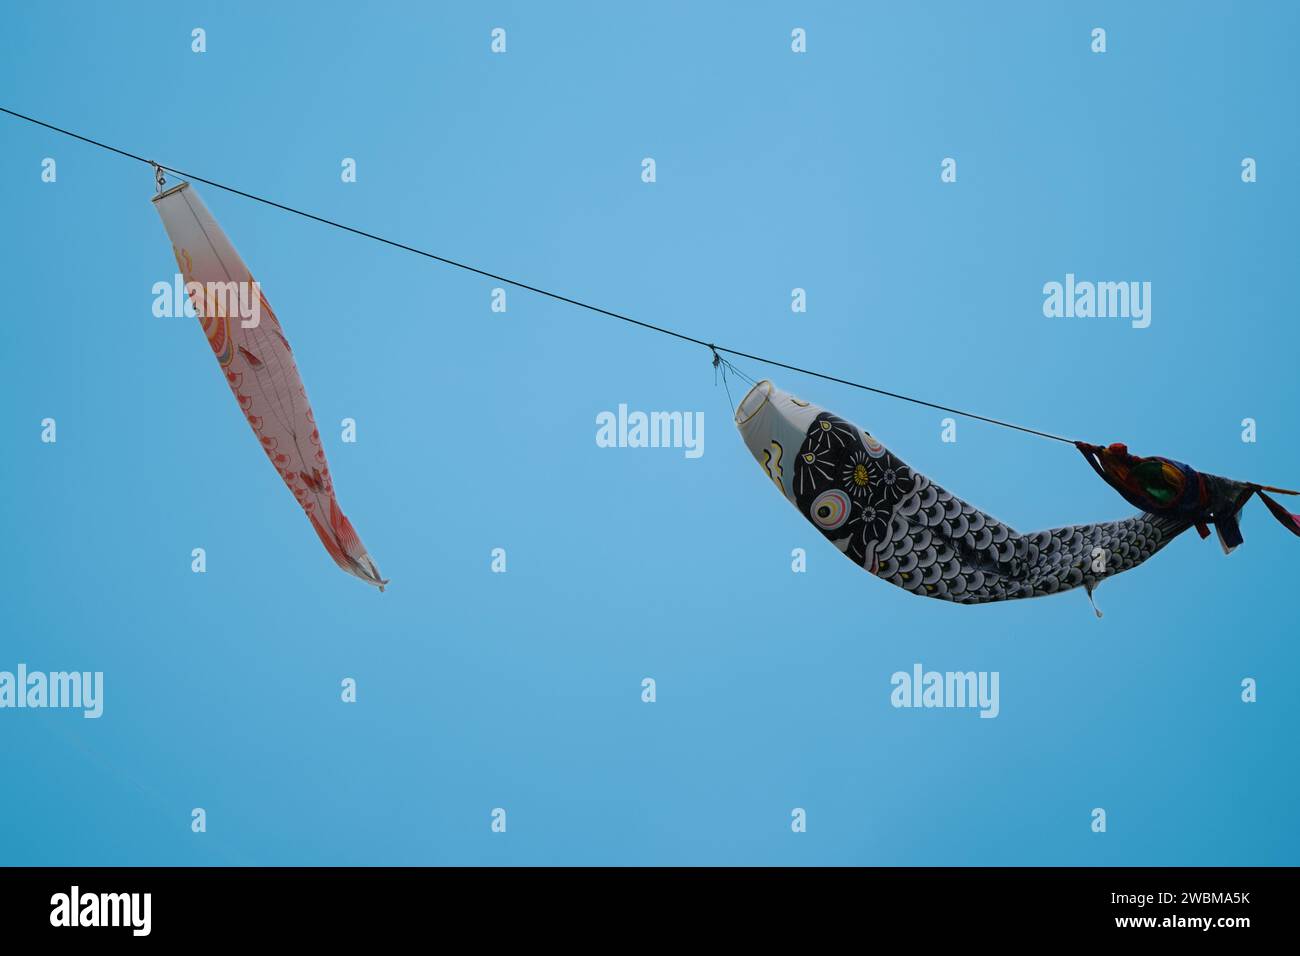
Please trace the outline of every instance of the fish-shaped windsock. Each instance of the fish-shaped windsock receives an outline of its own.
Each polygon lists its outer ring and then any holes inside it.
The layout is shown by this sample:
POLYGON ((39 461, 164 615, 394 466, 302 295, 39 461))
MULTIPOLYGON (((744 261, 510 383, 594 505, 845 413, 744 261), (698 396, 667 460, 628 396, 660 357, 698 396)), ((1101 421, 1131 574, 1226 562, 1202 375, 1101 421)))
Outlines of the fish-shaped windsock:
POLYGON ((958 498, 908 466, 863 429, 762 380, 740 402, 734 417, 745 442, 769 479, 803 516, 856 565, 889 582, 918 595, 969 604, 1048 595, 1083 585, 1090 594, 1101 580, 1140 565, 1192 524, 1184 517, 1144 513, 1124 520, 1062 527, 1023 534, 958 498))
POLYGON ((1203 539, 1209 536, 1209 526, 1213 524, 1225 553, 1230 553, 1244 541, 1239 525, 1240 512, 1252 496, 1259 496, 1280 524, 1296 536, 1300 536, 1300 516, 1290 512, 1266 492, 1297 495, 1296 491, 1231 479, 1199 471, 1182 462, 1159 456, 1133 456, 1122 442, 1103 447, 1079 441, 1074 443, 1096 473, 1132 504, 1146 512, 1185 520, 1197 529, 1203 539))
POLYGON ((383 590, 386 583, 339 505, 313 413, 291 350, 280 323, 242 260, 193 187, 184 182, 152 198, 168 234, 185 286, 206 337, 227 382, 263 450, 304 511, 328 553, 342 569, 383 590))

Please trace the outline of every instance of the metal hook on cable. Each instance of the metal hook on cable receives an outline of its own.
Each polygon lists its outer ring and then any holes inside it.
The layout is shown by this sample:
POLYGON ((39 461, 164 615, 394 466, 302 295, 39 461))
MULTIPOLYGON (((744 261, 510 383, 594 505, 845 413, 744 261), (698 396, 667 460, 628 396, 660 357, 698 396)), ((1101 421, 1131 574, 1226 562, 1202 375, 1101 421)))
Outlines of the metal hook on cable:
POLYGON ((155 173, 155 181, 157 189, 157 194, 162 194, 166 181, 163 169, 160 165, 153 161, 148 161, 155 173))

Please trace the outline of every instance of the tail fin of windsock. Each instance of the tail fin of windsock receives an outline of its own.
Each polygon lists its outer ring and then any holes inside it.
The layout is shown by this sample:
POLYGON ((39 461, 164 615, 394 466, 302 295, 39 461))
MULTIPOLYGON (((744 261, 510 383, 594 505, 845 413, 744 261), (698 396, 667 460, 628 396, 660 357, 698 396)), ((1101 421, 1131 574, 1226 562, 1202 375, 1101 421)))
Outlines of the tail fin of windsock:
POLYGON ((1245 503, 1250 497, 1249 491, 1240 500, 1234 508, 1221 514, 1216 514, 1213 520, 1218 540, 1225 555, 1230 554, 1242 543, 1244 539, 1240 529, 1240 515, 1245 503))
MULTIPOLYGON (((1276 519, 1294 535, 1300 536, 1300 515, 1293 514, 1266 493, 1262 487, 1255 492, 1265 504, 1276 519)), ((1281 489, 1268 489, 1277 491, 1281 489)), ((1292 494, 1294 492, 1283 492, 1292 494)))

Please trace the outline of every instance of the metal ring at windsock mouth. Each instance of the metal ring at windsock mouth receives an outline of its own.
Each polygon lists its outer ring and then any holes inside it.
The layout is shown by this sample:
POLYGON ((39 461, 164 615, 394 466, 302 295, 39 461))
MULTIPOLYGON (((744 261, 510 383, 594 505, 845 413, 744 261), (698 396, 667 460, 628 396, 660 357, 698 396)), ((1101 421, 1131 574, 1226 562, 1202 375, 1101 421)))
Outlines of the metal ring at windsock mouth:
POLYGON ((771 381, 765 379, 755 384, 740 402, 736 409, 734 418, 737 425, 743 425, 754 417, 769 400, 774 387, 771 381))

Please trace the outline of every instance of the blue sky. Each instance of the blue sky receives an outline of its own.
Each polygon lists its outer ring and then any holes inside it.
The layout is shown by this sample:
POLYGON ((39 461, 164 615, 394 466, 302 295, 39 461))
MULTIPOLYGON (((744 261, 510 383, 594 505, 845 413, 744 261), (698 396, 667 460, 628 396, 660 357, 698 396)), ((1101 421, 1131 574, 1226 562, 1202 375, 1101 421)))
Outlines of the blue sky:
MULTIPOLYGON (((975 608, 921 600, 863 574, 777 497, 736 434, 705 350, 512 290, 505 315, 489 311, 492 282, 199 186, 283 322, 312 399, 342 504, 392 587, 382 595, 337 571, 251 437, 193 320, 154 318, 151 287, 175 273, 144 166, 0 115, 0 244, 10 305, 0 332, 4 607, 0 668, 104 671, 104 714, 0 710, 8 784, 0 798, 0 864, 1294 864, 1299 661, 1290 604, 1298 544, 1252 503, 1232 557, 1192 535, 1098 590, 1099 621, 1082 593, 975 608), (891 673, 925 668, 1000 672, 1001 714, 891 708, 891 673), (705 412, 705 453, 597 447, 595 416, 618 407, 705 412), (1240 702, 1242 678, 1258 679, 1258 703, 1240 702), (343 445, 336 423, 351 417, 359 440, 343 445), (342 678, 358 681, 357 703, 339 701, 342 678), (191 833, 191 808, 207 810, 208 832, 191 833), (1092 808, 1107 809, 1107 833, 1090 831, 1092 808), (58 443, 40 442, 45 417, 57 419, 58 443), (194 547, 207 550, 207 573, 190 573, 194 547), (796 547, 808 549, 807 573, 790 572, 796 547), (507 549, 508 573, 489 570, 496 547, 507 549), (790 831, 794 807, 807 810, 807 833, 790 831), (495 807, 507 810, 507 833, 490 832, 495 807), (43 158, 57 160, 57 182, 41 182, 43 158)), ((259 4, 116 6, 62 3, 7 9, 0 32, 0 104, 200 175, 727 346, 1098 443, 1117 440, 1221 474, 1285 486, 1300 483, 1293 290, 1297 209, 1295 7, 1215 4, 807 5, 259 4), (1152 323, 1043 317, 1043 284, 1065 277, 1152 282, 1152 323), (808 53, 790 52, 792 28, 806 28, 808 53), (489 52, 492 28, 507 30, 507 53, 489 52), (340 182, 342 158, 357 159, 358 182, 340 182), (939 182, 944 157, 957 159, 957 183, 939 182), (1089 52, 1095 26, 1107 29, 1107 53, 1089 52), (1242 158, 1257 159, 1258 182, 1241 182, 1242 158), (794 287, 807 289, 808 312, 790 312, 794 287), (192 28, 206 29, 207 53, 191 52, 192 28)), ((1068 447, 962 420, 955 443, 940 442, 940 414, 744 361, 740 364, 876 433, 907 462, 1020 530, 1125 516, 1130 510, 1068 447)))

